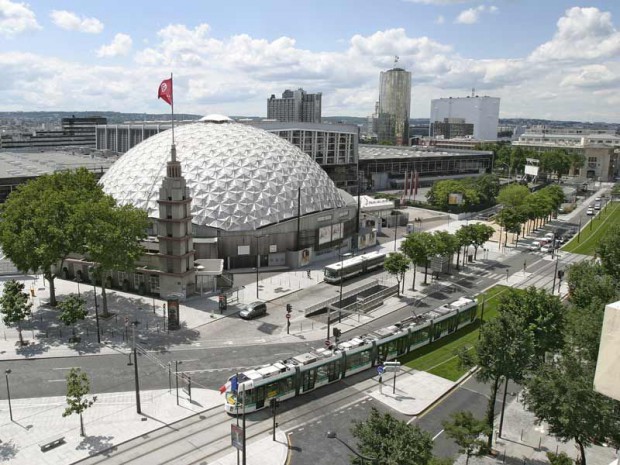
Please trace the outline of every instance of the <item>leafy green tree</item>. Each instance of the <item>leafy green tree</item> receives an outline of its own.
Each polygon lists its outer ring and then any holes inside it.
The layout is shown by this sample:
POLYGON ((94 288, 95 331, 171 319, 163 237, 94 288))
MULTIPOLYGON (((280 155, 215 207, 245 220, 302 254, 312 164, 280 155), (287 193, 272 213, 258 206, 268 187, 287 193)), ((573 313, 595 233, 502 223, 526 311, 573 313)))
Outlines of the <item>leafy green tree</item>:
POLYGON ((572 264, 566 271, 569 291, 569 301, 576 307, 584 309, 589 307, 593 302, 603 306, 620 298, 618 284, 601 264, 589 260, 585 260, 580 262, 572 264))
POLYGON ((389 254, 384 263, 384 267, 387 272, 391 275, 395 276, 397 280, 398 286, 398 295, 400 295, 400 291, 401 283, 402 282, 404 288, 404 278, 405 274, 409 267, 410 261, 405 254, 398 252, 389 254))
POLYGON ((85 433, 82 414, 96 402, 97 398, 95 395, 91 400, 86 397, 90 391, 90 385, 88 377, 86 373, 82 372, 80 368, 72 368, 67 376, 67 390, 66 401, 68 405, 62 415, 64 417, 74 414, 79 414, 80 422, 80 435, 85 437, 85 433))
MULTIPOLYGON (((435 231, 433 235, 435 239, 435 246, 434 251, 435 255, 438 255, 444 257, 451 257, 460 250, 460 243, 456 236, 446 231, 435 231)), ((451 259, 448 264, 451 265, 451 259)))
POLYGON ((555 173, 559 181, 563 175, 568 173, 572 165, 572 161, 565 149, 558 149, 556 150, 548 151, 541 154, 540 159, 541 166, 546 173, 555 173))
POLYGON ((620 226, 615 226, 602 238, 597 247, 597 256, 600 257, 602 265, 606 272, 617 281, 620 281, 620 226))
POLYGON ((487 406, 486 421, 488 428, 487 449, 492 447, 494 417, 497 392, 502 379, 510 379, 521 381, 528 366, 533 352, 533 338, 531 332, 523 330, 523 323, 518 316, 510 313, 500 314, 496 318, 487 322, 480 329, 480 340, 473 351, 460 351, 458 355, 462 366, 479 366, 475 376, 479 381, 490 384, 491 390, 487 406))
POLYGON ((474 259, 478 258, 477 257, 477 252, 478 248, 482 246, 492 237, 496 230, 491 226, 486 224, 480 223, 475 223, 469 226, 471 227, 471 244, 475 247, 474 259))
POLYGON ((31 314, 32 303, 28 302, 29 298, 27 293, 23 292, 24 287, 24 283, 13 280, 10 280, 5 283, 3 291, 0 297, 0 309, 4 324, 8 326, 13 324, 17 325, 20 343, 20 345, 24 345, 21 323, 25 318, 31 314))
POLYGON ((576 152, 570 151, 572 152, 568 152, 568 158, 570 162, 570 169, 573 174, 577 174, 578 170, 585 166, 585 155, 576 152))
POLYGON ((449 420, 443 422, 443 427, 447 435, 454 440, 456 444, 460 447, 459 452, 466 454, 466 465, 467 465, 470 457, 484 454, 485 450, 485 441, 480 439, 481 435, 488 435, 490 432, 487 423, 474 417, 470 411, 457 411, 452 414, 449 420))
MULTIPOLYGON (((517 209, 509 208, 503 208, 495 217, 495 221, 503 228, 505 234, 504 245, 505 248, 507 244, 508 232, 518 234, 521 232, 522 217, 519 213, 517 209)), ((500 235, 499 241, 501 244, 501 233, 500 235)))
POLYGON ((546 353, 555 353, 563 347, 563 336, 566 310, 557 296, 550 295, 543 289, 538 289, 532 286, 524 290, 508 289, 500 299, 498 310, 502 315, 512 314, 518 317, 515 321, 521 324, 521 331, 532 333, 533 353, 540 364, 543 360, 546 353))
POLYGON ((463 267, 466 259, 467 247, 473 243, 474 239, 474 235, 473 228, 474 224, 469 224, 467 225, 462 225, 456 232, 454 236, 458 243, 459 247, 457 251, 457 271, 459 268, 459 264, 460 260, 461 252, 463 253, 463 267))
POLYGON ((106 276, 109 271, 130 271, 135 269, 136 263, 142 256, 145 251, 139 241, 146 237, 148 221, 146 212, 129 205, 117 206, 112 198, 108 196, 80 211, 82 215, 91 219, 84 233, 88 258, 96 263, 95 273, 101 282, 102 304, 104 318, 109 315, 105 290, 106 286, 106 276))
POLYGON ((514 174, 518 173, 523 172, 526 162, 526 158, 533 158, 533 154, 531 157, 522 147, 517 146, 513 146, 512 149, 510 159, 510 166, 514 174))
POLYGON ((496 175, 492 174, 484 174, 475 179, 469 179, 473 184, 477 190, 479 194, 481 203, 493 204, 500 190, 500 186, 499 179, 496 175))
POLYGON ((104 194, 94 175, 84 168, 73 171, 64 171, 38 177, 21 185, 9 195, 0 212, 0 247, 17 268, 24 273, 41 270, 50 287, 50 305, 55 306, 56 302, 54 280, 57 275, 57 270, 62 270, 64 261, 71 252, 83 253, 84 249, 83 232, 86 226, 84 217, 76 218, 76 212, 79 205, 89 205, 102 198, 104 194))
POLYGON ((85 307, 85 299, 72 294, 58 304, 61 311, 58 317, 65 325, 72 326, 72 334, 75 339, 75 325, 79 320, 84 320, 88 313, 85 307))
POLYGON ((559 185, 556 184, 545 187, 535 194, 545 196, 550 199, 550 203, 551 207, 554 211, 558 210, 564 201, 565 197, 563 189, 559 185))
POLYGON ((433 255, 435 248, 435 238, 431 233, 425 232, 414 232, 406 236, 400 247, 404 254, 410 259, 414 269, 412 286, 412 290, 415 290, 415 282, 417 267, 419 265, 425 265, 425 284, 429 260, 429 256, 433 255))
POLYGON ((509 184, 502 188, 497 196, 497 202, 503 205, 508 208, 514 208, 523 205, 526 199, 530 195, 530 191, 528 187, 518 184, 509 184))
POLYGON ((620 403, 598 393, 593 388, 594 371, 595 365, 580 358, 578 353, 570 348, 554 361, 541 366, 527 382, 524 397, 525 404, 535 415, 538 421, 545 421, 549 426, 549 432, 563 441, 574 440, 581 451, 576 463, 580 465, 586 465, 586 448, 596 442, 606 442, 618 447, 620 443, 620 418, 617 413, 620 408, 620 403))
POLYGON ((388 413, 382 414, 373 406, 368 417, 365 421, 356 422, 352 428, 352 434, 358 440, 357 448, 362 455, 369 457, 376 457, 378 463, 398 465, 428 465, 432 458, 433 442, 430 434, 422 430, 416 425, 409 425, 405 422, 396 419, 388 413))
POLYGON ((432 205, 445 211, 448 211, 450 207, 449 200, 449 195, 455 193, 463 194, 463 208, 467 209, 480 203, 480 195, 474 186, 464 182, 463 180, 445 180, 435 182, 426 195, 427 199, 432 205))
POLYGON ((551 452, 547 452, 546 454, 549 461, 550 465, 574 465, 573 461, 565 452, 561 452, 558 454, 551 452))

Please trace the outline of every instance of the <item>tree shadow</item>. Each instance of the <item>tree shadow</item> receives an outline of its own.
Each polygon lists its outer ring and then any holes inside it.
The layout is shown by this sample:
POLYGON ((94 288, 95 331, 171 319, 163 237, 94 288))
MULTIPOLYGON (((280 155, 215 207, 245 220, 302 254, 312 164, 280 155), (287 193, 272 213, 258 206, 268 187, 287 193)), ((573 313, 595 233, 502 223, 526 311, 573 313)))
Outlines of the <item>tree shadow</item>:
POLYGON ((9 461, 13 460, 17 454, 19 450, 17 446, 13 442, 13 440, 9 440, 8 442, 4 442, 0 443, 0 462, 9 461))
POLYGON ((113 437, 111 436, 87 436, 80 442, 76 448, 78 450, 82 450, 86 451, 91 456, 96 455, 102 452, 107 456, 112 450, 111 448, 113 445, 112 441, 113 437))

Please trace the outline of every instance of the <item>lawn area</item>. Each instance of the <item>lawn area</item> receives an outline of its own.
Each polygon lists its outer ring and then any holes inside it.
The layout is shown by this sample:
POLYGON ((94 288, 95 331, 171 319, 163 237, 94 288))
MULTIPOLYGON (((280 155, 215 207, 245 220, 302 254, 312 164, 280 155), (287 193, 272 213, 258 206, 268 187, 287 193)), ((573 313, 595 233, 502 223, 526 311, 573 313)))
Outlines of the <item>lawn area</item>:
POLYGON ((455 381, 467 371, 459 368, 455 352, 462 347, 473 347, 478 339, 482 302, 484 297, 484 322, 497 316, 497 308, 500 296, 510 288, 498 285, 478 296, 479 308, 478 318, 475 322, 452 334, 441 339, 435 343, 420 348, 399 359, 401 363, 411 368, 423 371, 455 381))
POLYGON ((620 225, 620 202, 608 202, 604 210, 600 212, 597 216, 592 218, 589 224, 583 228, 580 235, 576 235, 569 243, 562 247, 564 251, 588 255, 593 255, 602 237, 604 237, 612 227, 620 225))

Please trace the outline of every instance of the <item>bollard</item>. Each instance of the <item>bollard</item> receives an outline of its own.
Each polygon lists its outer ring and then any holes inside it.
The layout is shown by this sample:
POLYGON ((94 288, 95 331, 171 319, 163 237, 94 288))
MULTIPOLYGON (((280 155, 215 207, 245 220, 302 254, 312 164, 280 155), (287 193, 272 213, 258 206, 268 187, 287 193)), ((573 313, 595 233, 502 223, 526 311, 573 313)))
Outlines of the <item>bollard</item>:
POLYGON ((59 330, 59 338, 62 338, 62 332, 60 327, 59 330))
POLYGON ((523 441, 523 429, 521 429, 520 440, 521 441, 523 441))
POLYGON ((502 463, 505 463, 506 461, 506 450, 504 450, 503 459, 502 463))
POLYGON ((160 330, 159 323, 157 323, 157 331, 159 334, 160 330))
POLYGON ((539 441, 538 450, 542 449, 541 448, 541 443, 542 439, 543 438, 539 437, 539 441))
POLYGON ((558 447, 559 447, 556 443, 556 450, 555 454, 558 455, 558 447))
POLYGON ((148 332, 148 320, 146 323, 146 329, 148 332))

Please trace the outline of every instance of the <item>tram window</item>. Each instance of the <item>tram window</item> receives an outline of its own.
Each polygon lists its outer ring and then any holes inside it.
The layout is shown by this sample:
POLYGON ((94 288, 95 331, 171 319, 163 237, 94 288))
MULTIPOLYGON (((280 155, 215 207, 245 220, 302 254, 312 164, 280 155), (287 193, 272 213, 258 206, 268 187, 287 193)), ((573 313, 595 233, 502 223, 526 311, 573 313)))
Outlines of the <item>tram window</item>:
POLYGON ((370 359, 370 350, 366 350, 356 354, 351 355, 347 357, 346 370, 359 367, 369 363, 370 359))
POLYGON ((328 376, 328 371, 329 365, 323 365, 317 368, 317 381, 321 381, 327 378, 328 376))

